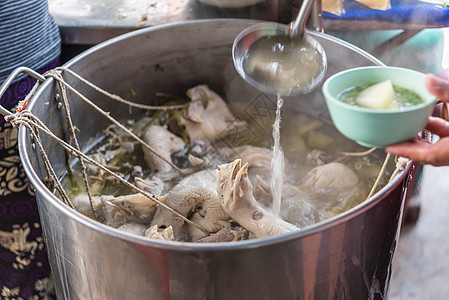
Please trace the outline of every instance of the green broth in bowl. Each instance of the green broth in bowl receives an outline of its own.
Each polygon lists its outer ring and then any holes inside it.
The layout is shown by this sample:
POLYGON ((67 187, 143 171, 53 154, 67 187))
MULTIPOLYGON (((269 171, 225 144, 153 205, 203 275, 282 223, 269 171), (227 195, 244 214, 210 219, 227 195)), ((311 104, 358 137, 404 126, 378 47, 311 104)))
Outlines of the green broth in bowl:
POLYGON ((376 109, 403 109, 412 106, 424 103, 424 99, 412 90, 391 84, 391 80, 389 80, 378 83, 366 83, 345 89, 338 95, 338 99, 352 105, 376 109), (386 100, 387 104, 382 107, 371 107, 378 105, 379 100, 372 96, 374 104, 370 105, 363 105, 366 103, 362 100, 371 100, 369 96, 373 95, 385 85, 390 86, 392 90, 391 101, 386 100), (366 96, 366 93, 370 89, 373 91, 366 96))
POLYGON ((413 70, 396 67, 370 66, 346 70, 333 75, 327 79, 323 85, 323 92, 330 115, 335 126, 342 134, 364 146, 369 147, 383 148, 388 145, 412 139, 424 128, 433 109, 435 97, 428 92, 424 84, 425 74, 413 70))

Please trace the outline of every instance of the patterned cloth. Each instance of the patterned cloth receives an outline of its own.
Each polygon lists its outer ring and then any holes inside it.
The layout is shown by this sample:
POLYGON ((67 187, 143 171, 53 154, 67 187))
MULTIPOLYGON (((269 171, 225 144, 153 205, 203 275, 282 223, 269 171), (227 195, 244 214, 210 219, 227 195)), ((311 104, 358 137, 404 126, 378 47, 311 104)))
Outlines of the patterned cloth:
MULTIPOLYGON (((21 165, 17 145, 17 128, 13 128, 11 124, 5 122, 3 116, 0 119, 0 299, 53 299, 53 283, 50 277, 50 269, 40 223, 34 191, 21 165)), ((27 77, 12 85, 0 100, 0 105, 10 109, 16 105, 18 101, 23 99, 37 80, 27 77)), ((59 59, 56 59, 44 68, 37 70, 40 74, 59 65, 59 59)))
MULTIPOLYGON (((17 145, 17 129, 5 122, 4 118, 0 114, 0 299, 55 299, 53 282, 50 275, 50 269, 40 223, 34 191, 21 165, 17 145)), ((16 67, 25 66, 42 73, 59 65, 59 60, 61 44, 58 28, 49 14, 46 0, 0 0, 0 85, 16 67)), ((21 75, 8 89, 0 100, 0 105, 10 110, 27 95, 35 83, 35 79, 21 75)))

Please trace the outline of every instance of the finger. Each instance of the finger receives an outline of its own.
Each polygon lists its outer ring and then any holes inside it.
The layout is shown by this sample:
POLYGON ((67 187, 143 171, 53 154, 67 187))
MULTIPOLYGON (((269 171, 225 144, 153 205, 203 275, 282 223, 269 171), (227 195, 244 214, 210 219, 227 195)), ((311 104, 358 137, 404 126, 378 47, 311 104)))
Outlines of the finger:
POLYGON ((449 136, 449 122, 443 119, 436 117, 429 117, 428 122, 425 128, 434 134, 439 135, 437 136, 444 137, 449 136))
POLYGON ((433 74, 427 74, 425 78, 425 84, 430 93, 434 95, 442 101, 447 102, 449 102, 449 80, 446 80, 433 74))
POLYGON ((385 151, 389 153, 394 154, 411 159, 422 164, 429 164, 435 166, 449 166, 449 138, 444 138, 433 144, 428 143, 424 141, 426 140, 416 139, 410 141, 392 145, 386 147, 385 151))
POLYGON ((444 79, 449 80, 449 69, 444 69, 440 71, 437 76, 444 79))
POLYGON ((424 164, 428 164, 429 162, 427 160, 428 155, 426 155, 427 150, 430 144, 424 144, 421 142, 413 141, 404 142, 392 145, 385 147, 385 151, 391 154, 394 154, 399 156, 408 158, 415 161, 424 164))

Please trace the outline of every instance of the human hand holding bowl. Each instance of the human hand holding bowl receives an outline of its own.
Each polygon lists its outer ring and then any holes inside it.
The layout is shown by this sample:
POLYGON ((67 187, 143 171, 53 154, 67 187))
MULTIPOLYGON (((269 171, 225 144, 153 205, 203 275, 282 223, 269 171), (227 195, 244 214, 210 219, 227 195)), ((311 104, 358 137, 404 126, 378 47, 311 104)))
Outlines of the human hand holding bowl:
POLYGON ((424 83, 425 74, 404 68, 393 67, 371 66, 369 67, 361 67, 343 71, 336 74, 327 79, 323 86, 323 92, 332 120, 339 131, 347 137, 366 147, 384 148, 389 145, 409 140, 415 137, 417 133, 425 127, 429 116, 433 110, 435 98, 427 89, 424 83))
MULTIPOLYGON (((449 166, 449 122, 443 119, 435 117, 429 117, 427 124, 425 128, 440 137, 436 143, 432 144, 426 140, 419 137, 416 137, 408 141, 399 143, 393 145, 387 146, 385 150, 390 153, 402 156, 423 164, 428 164, 436 166, 449 166)), ((431 74, 427 74, 425 78, 425 85, 429 92, 445 103, 449 103, 449 81, 447 76, 438 76, 431 74)))

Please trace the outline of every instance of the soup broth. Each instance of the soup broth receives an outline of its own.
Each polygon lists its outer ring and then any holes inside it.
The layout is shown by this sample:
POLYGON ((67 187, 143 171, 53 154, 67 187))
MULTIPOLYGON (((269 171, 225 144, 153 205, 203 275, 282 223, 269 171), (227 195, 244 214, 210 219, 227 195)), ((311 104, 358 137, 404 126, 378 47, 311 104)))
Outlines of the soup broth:
MULTIPOLYGON (((394 98, 388 109, 402 109, 424 103, 424 100, 415 92, 405 88, 393 85, 394 94, 394 98)), ((376 84, 377 83, 367 83, 346 89, 339 94, 337 98, 340 100, 352 105, 360 106, 356 100, 359 95, 368 88, 376 84)))
MULTIPOLYGON (((184 108, 178 110, 158 111, 151 116, 126 121, 127 127, 138 136, 147 141, 164 154, 168 154, 167 159, 183 173, 168 165, 154 163, 160 159, 154 157, 139 143, 114 125, 104 131, 99 143, 88 152, 90 156, 128 181, 142 188, 179 212, 185 210, 183 215, 194 223, 202 224, 209 235, 174 216, 170 219, 167 212, 146 197, 136 196, 136 191, 125 186, 95 166, 89 166, 87 171, 96 214, 86 202, 87 197, 79 165, 74 166, 74 171, 63 178, 63 184, 78 211, 113 227, 154 238, 183 241, 203 242, 226 241, 268 236, 300 229, 339 214, 364 201, 380 170, 381 160, 374 154, 352 157, 340 153, 367 150, 341 136, 334 127, 308 115, 284 111, 281 132, 281 145, 285 153, 285 171, 279 216, 271 213, 273 202, 270 185, 272 174, 271 164, 273 139, 269 134, 263 134, 247 143, 232 146, 229 136, 223 135, 224 129, 215 137, 210 136, 210 130, 222 126, 220 118, 233 118, 222 127, 234 133, 234 125, 242 135, 249 134, 254 130, 254 119, 241 115, 242 109, 237 105, 226 106, 230 115, 222 107, 214 112, 223 99, 201 85, 204 103, 192 95, 184 108), (244 225, 247 221, 240 218, 247 207, 239 208, 238 212, 232 211, 224 202, 227 196, 237 198, 240 204, 248 201, 257 207, 256 212, 251 212, 250 217, 277 224, 274 231, 253 229, 244 225), (206 116, 199 121, 198 110, 214 116, 208 120, 206 116), (160 144, 155 143, 159 138, 149 132, 160 132, 164 134, 160 144), (224 238, 218 233, 227 228, 232 234, 224 238), (180 202, 185 200, 194 203, 186 209, 180 202), (165 235, 171 234, 169 238, 161 238, 165 235), (172 232, 165 231, 173 226, 172 232), (209 128, 206 122, 212 122, 209 128)), ((271 132, 274 116, 272 120, 261 132, 271 132)), ((385 177, 381 186, 387 182, 385 177)))

